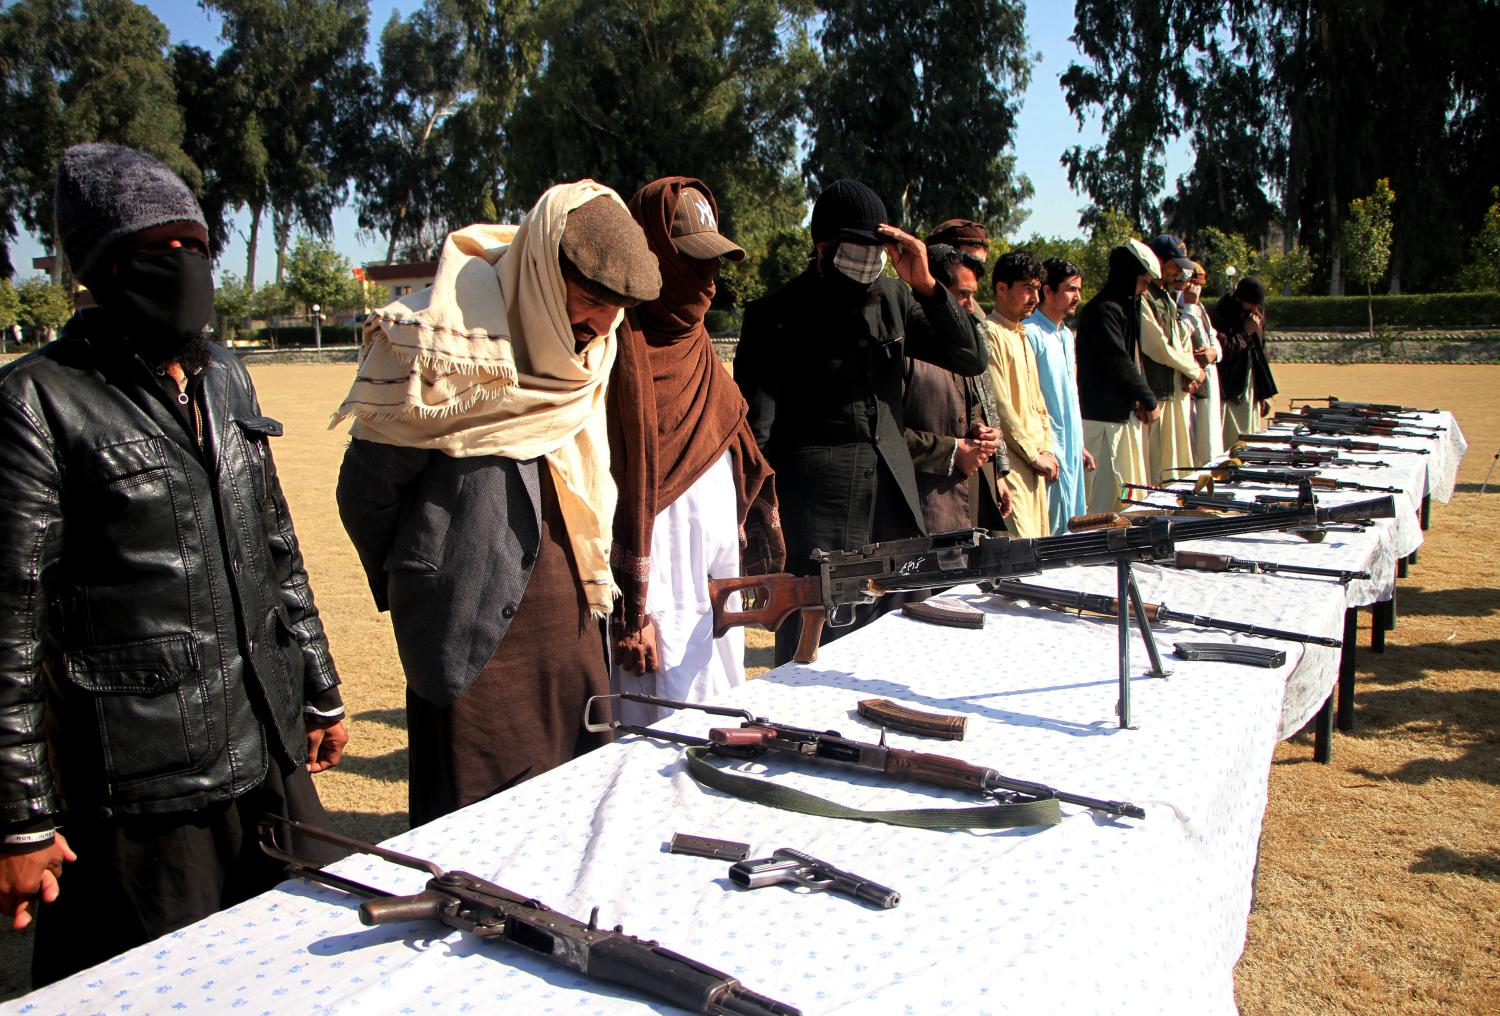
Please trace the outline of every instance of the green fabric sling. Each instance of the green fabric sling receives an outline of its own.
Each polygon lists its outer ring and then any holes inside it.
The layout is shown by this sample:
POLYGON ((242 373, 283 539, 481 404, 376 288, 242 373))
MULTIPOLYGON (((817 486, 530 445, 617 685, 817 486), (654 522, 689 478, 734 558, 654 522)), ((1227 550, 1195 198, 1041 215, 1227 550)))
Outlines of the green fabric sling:
POLYGON ((977 807, 885 810, 863 810, 841 805, 823 798, 762 780, 726 772, 711 765, 703 757, 711 752, 706 746, 692 746, 685 749, 688 771, 695 782, 738 798, 781 809, 821 817, 880 822, 891 825, 927 829, 978 828, 999 829, 1038 825, 1054 825, 1060 821, 1059 801, 1051 798, 1019 803, 999 803, 977 807))

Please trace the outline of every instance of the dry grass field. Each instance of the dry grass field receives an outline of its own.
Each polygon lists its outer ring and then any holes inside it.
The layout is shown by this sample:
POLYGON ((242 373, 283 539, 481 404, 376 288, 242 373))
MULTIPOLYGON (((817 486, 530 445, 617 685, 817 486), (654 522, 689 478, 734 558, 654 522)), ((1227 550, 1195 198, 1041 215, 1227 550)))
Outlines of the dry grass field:
MULTIPOLYGON (((1383 656, 1361 652, 1356 732, 1335 738, 1333 766, 1315 765, 1305 736, 1282 745, 1275 752, 1256 903, 1237 979, 1238 1004, 1246 1014, 1409 1013, 1496 1012, 1500 1005, 1500 654, 1500 486, 1481 498, 1477 489, 1500 445, 1500 367, 1278 365, 1277 378, 1286 392, 1450 408, 1458 414, 1471 446, 1453 504, 1437 506, 1420 562, 1400 587, 1398 624, 1383 656)), ((377 840, 405 828, 403 684, 388 621, 374 611, 358 562, 337 518, 333 491, 345 436, 325 427, 351 376, 349 366, 263 366, 252 369, 265 411, 287 425, 275 454, 351 709, 352 742, 342 767, 319 778, 320 792, 343 832, 377 840)), ((14 991, 25 943, 6 933, 0 940, 0 998, 14 991)), ((764 633, 752 633, 751 666, 770 662, 764 633)))

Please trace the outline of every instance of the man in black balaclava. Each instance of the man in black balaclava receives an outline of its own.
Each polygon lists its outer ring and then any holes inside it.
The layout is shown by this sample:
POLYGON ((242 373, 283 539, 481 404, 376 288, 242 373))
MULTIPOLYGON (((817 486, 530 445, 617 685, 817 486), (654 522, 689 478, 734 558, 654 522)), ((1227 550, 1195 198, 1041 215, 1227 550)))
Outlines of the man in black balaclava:
POLYGON ((76 313, 55 342, 0 369, 0 500, 9 507, 8 531, 0 546, 0 913, 19 930, 37 920, 32 982, 39 987, 275 886, 283 870, 257 849, 256 823, 265 812, 326 824, 310 775, 336 764, 347 740, 337 679, 269 449, 282 424, 261 414, 248 375, 236 357, 206 340, 214 289, 203 215, 191 192, 165 165, 129 148, 89 143, 68 149, 60 161, 56 194, 57 234, 74 276, 86 282, 99 305, 76 313))
POLYGON ((1162 410, 1140 367, 1141 297, 1153 279, 1162 275, 1157 257, 1145 244, 1133 239, 1109 253, 1107 282, 1078 313, 1076 338, 1078 391, 1085 446, 1096 462, 1096 469, 1086 475, 1087 501, 1089 513, 1116 511, 1123 483, 1149 484, 1142 427, 1160 418, 1162 410))
MULTIPOLYGON (((789 572, 813 574, 812 550, 849 550, 873 541, 921 535, 924 531, 915 473, 903 433, 902 400, 903 355, 925 360, 964 376, 977 376, 987 368, 987 352, 972 318, 932 275, 922 241, 886 223, 884 203, 868 186, 853 180, 838 180, 823 191, 810 218, 814 249, 809 266, 800 276, 746 308, 734 366, 736 380, 749 405, 748 419, 757 442, 776 472, 789 572), (889 249, 899 280, 881 276, 889 249)), ((857 612, 855 626, 823 630, 825 642, 864 623, 900 602, 891 597, 857 612)), ((790 621, 777 631, 777 663, 790 659, 799 627, 790 621)))

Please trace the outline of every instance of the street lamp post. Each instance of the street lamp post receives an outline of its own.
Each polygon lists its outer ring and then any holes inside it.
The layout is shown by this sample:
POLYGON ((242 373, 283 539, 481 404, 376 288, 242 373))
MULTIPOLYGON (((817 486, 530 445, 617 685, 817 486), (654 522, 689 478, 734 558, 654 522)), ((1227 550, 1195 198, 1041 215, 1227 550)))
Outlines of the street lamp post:
POLYGON ((315 337, 315 348, 321 351, 321 323, 322 319, 321 306, 314 303, 311 307, 315 337))

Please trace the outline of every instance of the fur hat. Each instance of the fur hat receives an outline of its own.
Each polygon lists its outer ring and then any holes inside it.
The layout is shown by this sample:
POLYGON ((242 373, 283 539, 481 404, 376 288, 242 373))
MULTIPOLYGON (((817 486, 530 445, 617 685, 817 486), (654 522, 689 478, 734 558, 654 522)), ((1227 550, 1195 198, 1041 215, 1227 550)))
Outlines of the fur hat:
POLYGON ((155 159, 136 150, 112 144, 92 143, 70 146, 59 161, 55 195, 56 235, 75 277, 86 279, 112 245, 130 235, 168 223, 180 222, 197 227, 188 231, 207 241, 206 221, 194 194, 173 171, 155 159))
POLYGON ((661 287, 661 278, 656 254, 649 248, 644 232, 620 202, 602 194, 569 212, 560 243, 561 252, 584 277, 602 287, 629 300, 643 302, 657 299, 661 287))

